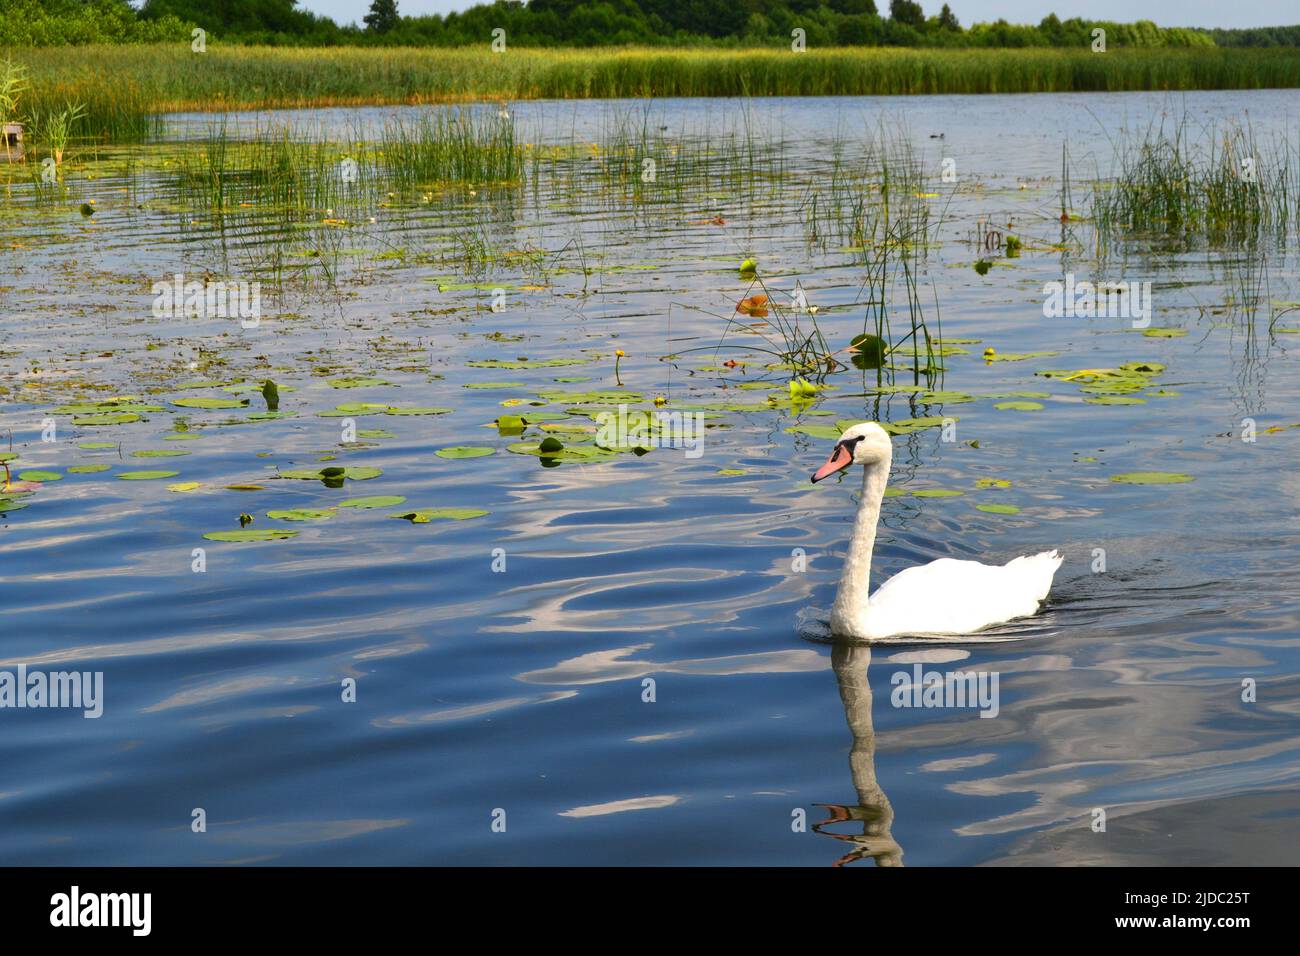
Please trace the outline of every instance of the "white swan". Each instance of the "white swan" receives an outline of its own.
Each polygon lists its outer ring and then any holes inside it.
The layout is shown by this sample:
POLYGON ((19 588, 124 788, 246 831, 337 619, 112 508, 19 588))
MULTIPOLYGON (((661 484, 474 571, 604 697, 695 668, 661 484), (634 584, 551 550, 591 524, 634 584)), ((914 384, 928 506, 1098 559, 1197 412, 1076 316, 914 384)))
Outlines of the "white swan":
POLYGON ((965 635, 997 623, 1035 614, 1046 597, 1063 558, 1055 551, 1019 557, 999 566, 945 558, 899 572, 869 596, 869 576, 878 519, 892 461, 892 443, 889 434, 876 423, 864 422, 844 431, 826 463, 811 478, 814 483, 856 464, 864 466, 863 486, 854 528, 830 619, 832 634, 864 640, 877 640, 899 635, 965 635))

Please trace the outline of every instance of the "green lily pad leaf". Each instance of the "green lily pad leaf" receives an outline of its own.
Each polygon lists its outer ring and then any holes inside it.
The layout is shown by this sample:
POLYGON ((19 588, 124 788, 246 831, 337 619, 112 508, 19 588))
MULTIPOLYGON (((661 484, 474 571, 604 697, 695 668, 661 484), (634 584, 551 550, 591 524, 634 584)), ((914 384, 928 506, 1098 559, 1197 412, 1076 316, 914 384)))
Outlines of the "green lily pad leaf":
POLYGON ((526 383, 520 382, 483 382, 481 383, 467 383, 462 385, 463 388, 472 389, 481 389, 488 390, 521 388, 526 387, 526 383))
POLYGON ((6 498, 0 498, 0 513, 6 513, 26 508, 28 503, 6 498))
POLYGON ((45 483, 62 480, 63 475, 59 473, 42 470, 31 470, 22 472, 17 475, 20 480, 45 483))
POLYGON ((488 515, 489 511, 478 509, 452 508, 441 508, 443 509, 422 510, 390 514, 390 517, 406 519, 414 523, 428 523, 434 520, 465 520, 488 515))
POLYGON ((1110 481, 1117 483, 1146 485, 1155 484, 1171 484, 1191 482, 1196 479, 1192 476, 1180 473, 1162 472, 1134 472, 1110 476, 1110 481))
POLYGON ((1096 395, 1083 398, 1084 403, 1090 404, 1107 405, 1136 405, 1145 404, 1146 400, 1140 397, 1119 395, 1096 395))
POLYGON ((366 415, 373 415, 384 414, 391 408, 387 404, 379 403, 345 403, 338 405, 335 409, 318 412, 317 417, 358 417, 366 415))
POLYGON ((438 457, 455 460, 482 457, 494 454, 495 449, 489 447, 475 446, 454 446, 437 450, 435 453, 438 457))
POLYGON ((719 469, 714 473, 720 476, 743 476, 748 474, 748 471, 744 469, 719 469))
POLYGON ((937 403, 956 404, 972 402, 975 400, 975 396, 969 394, 953 391, 939 391, 935 392, 928 392, 920 396, 921 401, 929 403, 937 403))
POLYGON ((92 427, 106 426, 136 422, 141 420, 141 415, 134 413, 109 413, 92 415, 78 416, 73 418, 73 425, 92 427))
POLYGON ((1020 513, 1020 509, 1016 506, 1004 504, 977 504, 976 509, 986 513, 1011 515, 1020 513))
POLYGON ((568 405, 589 405, 593 404, 608 405, 616 407, 621 404, 634 404, 644 401, 644 394, 618 390, 581 392, 577 393, 547 390, 538 392, 539 396, 549 402, 562 402, 568 405))
POLYGON ((785 428, 784 432, 795 434, 803 434, 811 437, 832 440, 838 440, 844 430, 834 426, 807 424, 802 424, 785 428))
POLYGON ((864 333, 854 336, 850 343, 852 354, 851 360, 854 366, 861 369, 877 368, 883 363, 887 348, 885 342, 880 338, 871 334, 864 333))
POLYGON ((1000 410, 1010 410, 1027 411, 1042 410, 1045 406, 1039 402, 1024 400, 1013 400, 1011 401, 998 402, 994 404, 994 408, 1000 410))
POLYGON ((284 479, 309 480, 347 479, 358 480, 368 480, 379 476, 383 473, 379 468, 367 466, 353 466, 348 468, 332 467, 316 470, 288 470, 280 471, 277 476, 284 479))
POLYGON ((385 410, 384 414, 396 416, 419 416, 440 415, 450 413, 454 409, 443 407, 414 407, 408 408, 394 407, 390 407, 385 410))
POLYGON ((1146 337, 1155 337, 1170 338, 1186 336, 1188 334, 1186 330, 1178 328, 1160 327, 1152 327, 1144 330, 1142 334, 1146 337))
POLYGON ((171 404, 180 407, 199 409, 228 409, 246 407, 250 402, 245 399, 203 398, 182 398, 173 400, 171 404))
POLYGON ((926 489, 911 492, 912 496, 926 498, 942 498, 955 497, 964 495, 963 491, 951 489, 926 489))
POLYGON ((199 440, 205 436, 195 432, 174 432, 164 436, 163 440, 172 441, 178 441, 199 440))
POLYGON ((284 528, 265 528, 261 529, 247 529, 236 531, 226 531, 203 534, 204 539, 223 542, 254 542, 287 539, 297 536, 299 532, 295 530, 284 528))
POLYGON ((981 478, 976 481, 975 486, 978 489, 989 489, 994 488, 1003 489, 1011 487, 1013 483, 1009 480, 992 478, 981 478))
POLYGON ((142 471, 124 472, 118 474, 117 478, 124 480, 150 480, 170 478, 176 476, 180 473, 175 471, 147 470, 142 471))
POLYGON ((300 521, 308 521, 325 520, 335 516, 335 512, 331 509, 285 509, 283 510, 271 510, 267 512, 267 517, 273 520, 300 521))
POLYGON ((1038 352, 1014 353, 998 353, 983 356, 986 362, 1013 362, 1022 361, 1033 358, 1056 356, 1060 353, 1056 351, 1036 351, 1038 352))
POLYGON ((358 437, 365 439, 391 439, 397 437, 394 433, 381 429, 363 429, 358 432, 358 437))
POLYGON ((328 383, 331 387, 339 389, 346 389, 390 385, 391 383, 382 379, 371 377, 347 377, 345 378, 338 378, 329 380, 328 383))
MULTIPOLYGON (((883 422, 879 423, 887 432, 893 435, 899 435, 908 434, 926 428, 943 426, 946 421, 956 422, 960 420, 955 416, 926 416, 912 419, 905 419, 893 422, 883 422)), ((850 427, 842 422, 837 422, 837 426, 850 427)))
POLYGON ((69 474, 85 474, 98 473, 110 470, 111 466, 103 464, 86 464, 70 466, 67 470, 69 474))
POLYGON ((507 451, 517 454, 527 454, 558 462, 594 462, 615 459, 619 453, 589 445, 563 445, 559 451, 543 451, 539 442, 523 442, 507 446, 507 451))
POLYGON ((156 449, 154 450, 139 450, 130 453, 131 457, 142 458, 152 458, 175 457, 190 455, 192 453, 184 450, 162 449, 156 449))
POLYGON ((79 442, 78 447, 87 450, 109 450, 118 448, 118 443, 114 442, 98 441, 79 442))
POLYGON ((398 506, 406 501, 405 496, 375 496, 352 499, 341 502, 338 507, 343 508, 370 509, 392 507, 398 506))
POLYGON ((578 365, 590 363, 591 359, 582 357, 541 360, 493 360, 471 361, 466 363, 467 367, 476 368, 505 369, 514 370, 578 365))

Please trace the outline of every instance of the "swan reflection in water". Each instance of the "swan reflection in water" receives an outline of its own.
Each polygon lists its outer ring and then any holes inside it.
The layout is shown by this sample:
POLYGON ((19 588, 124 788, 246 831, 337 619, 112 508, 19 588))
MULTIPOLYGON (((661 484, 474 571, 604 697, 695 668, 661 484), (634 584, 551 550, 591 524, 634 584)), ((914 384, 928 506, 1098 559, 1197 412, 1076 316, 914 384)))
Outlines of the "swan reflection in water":
POLYGON ((895 811, 877 779, 875 768, 875 737, 872 718, 872 693, 868 678, 871 650, 870 646, 836 644, 832 652, 832 664, 853 742, 849 758, 851 776, 857 795, 857 806, 818 804, 829 812, 829 818, 813 825, 814 832, 850 844, 851 848, 832 865, 841 867, 869 857, 880 867, 902 867, 903 850, 891 834, 895 811), (836 832, 827 828, 848 823, 849 832, 836 832))

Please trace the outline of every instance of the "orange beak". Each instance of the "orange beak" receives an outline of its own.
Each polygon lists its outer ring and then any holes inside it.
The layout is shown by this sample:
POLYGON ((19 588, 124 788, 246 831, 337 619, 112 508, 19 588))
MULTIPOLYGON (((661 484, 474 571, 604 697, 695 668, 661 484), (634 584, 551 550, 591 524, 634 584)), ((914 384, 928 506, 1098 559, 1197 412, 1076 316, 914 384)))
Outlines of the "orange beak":
POLYGON ((815 483, 849 467, 853 462, 852 454, 842 441, 835 446, 826 463, 812 475, 811 482, 815 483))

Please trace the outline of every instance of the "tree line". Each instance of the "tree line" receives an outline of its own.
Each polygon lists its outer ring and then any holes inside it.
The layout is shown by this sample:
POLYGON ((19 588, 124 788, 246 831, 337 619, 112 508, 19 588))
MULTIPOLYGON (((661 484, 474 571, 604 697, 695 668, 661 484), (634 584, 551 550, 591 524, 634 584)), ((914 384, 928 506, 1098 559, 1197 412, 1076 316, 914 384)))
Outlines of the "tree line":
POLYGON ((792 31, 800 28, 809 47, 853 45, 936 47, 1087 47, 1096 27, 1104 28, 1108 47, 1300 46, 1300 26, 1232 30, 1159 27, 1149 21, 1120 23, 1048 16, 1036 25, 997 22, 963 25, 947 2, 927 13, 917 0, 890 0, 882 10, 875 0, 530 0, 497 0, 445 15, 402 16, 397 0, 358 0, 358 22, 343 25, 299 7, 297 0, 145 0, 138 10, 127 0, 0 0, 0 45, 44 45, 188 39, 193 27, 203 27, 213 41, 307 46, 362 45, 459 46, 488 43, 494 29, 504 29, 509 43, 518 46, 608 46, 612 45, 745 46, 790 43, 792 31))

